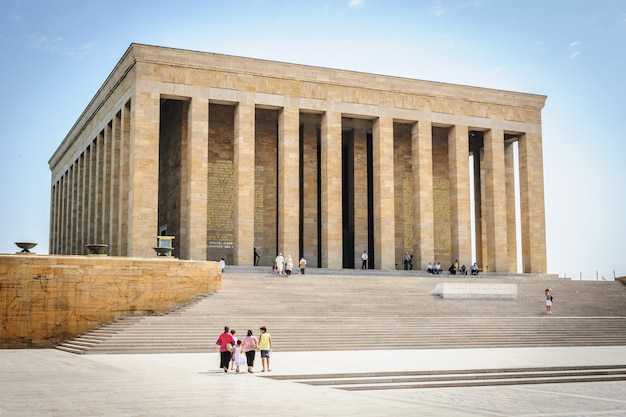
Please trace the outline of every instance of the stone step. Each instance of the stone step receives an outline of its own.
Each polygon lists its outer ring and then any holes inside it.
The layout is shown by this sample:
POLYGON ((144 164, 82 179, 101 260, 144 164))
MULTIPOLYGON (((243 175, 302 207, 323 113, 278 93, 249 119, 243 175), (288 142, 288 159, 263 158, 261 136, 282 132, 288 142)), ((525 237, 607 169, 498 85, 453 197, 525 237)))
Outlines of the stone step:
POLYGON ((474 282, 486 283, 489 279, 517 284, 518 295, 516 300, 447 300, 430 294, 441 278, 410 276, 402 270, 398 273, 378 274, 349 273, 344 275, 320 271, 319 275, 291 277, 284 279, 256 273, 224 274, 222 291, 201 296, 188 305, 164 315, 127 317, 106 325, 66 343, 67 348, 93 353, 168 352, 203 352, 212 350, 214 340, 226 324, 239 331, 237 336, 243 336, 249 327, 257 334, 259 325, 267 326, 278 351, 380 349, 380 344, 372 341, 371 334, 397 334, 400 346, 410 345, 415 348, 558 346, 578 346, 622 344, 626 337, 626 286, 601 283, 578 282, 550 277, 509 276, 472 278, 474 282), (542 290, 549 286, 557 288, 560 299, 558 314, 545 315, 542 290))
POLYGON ((413 389, 480 386, 536 384, 611 381, 626 381, 626 366, 581 366, 579 367, 556 367, 466 370, 455 371, 401 372, 350 374, 300 375, 263 376, 263 378, 279 380, 287 380, 309 385, 324 386, 350 391, 404 389, 413 389))

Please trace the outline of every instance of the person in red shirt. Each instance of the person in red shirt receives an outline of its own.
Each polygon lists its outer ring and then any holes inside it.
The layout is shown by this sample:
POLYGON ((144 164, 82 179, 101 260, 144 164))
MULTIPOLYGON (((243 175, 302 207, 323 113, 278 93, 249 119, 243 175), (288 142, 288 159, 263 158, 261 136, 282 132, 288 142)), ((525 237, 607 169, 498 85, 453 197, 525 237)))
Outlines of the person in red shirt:
POLYGON ((228 344, 234 345, 234 338, 229 331, 229 327, 225 325, 224 331, 218 338, 213 349, 214 352, 219 345, 220 351, 220 367, 225 371, 223 372, 228 372, 228 368, 231 357, 231 352, 227 349, 228 344))

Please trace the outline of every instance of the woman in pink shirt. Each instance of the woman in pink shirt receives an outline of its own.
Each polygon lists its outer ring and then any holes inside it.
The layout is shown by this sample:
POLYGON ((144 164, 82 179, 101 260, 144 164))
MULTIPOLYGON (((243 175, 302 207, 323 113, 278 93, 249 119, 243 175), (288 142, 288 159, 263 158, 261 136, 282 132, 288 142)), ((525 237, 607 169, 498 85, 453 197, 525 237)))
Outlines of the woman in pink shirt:
POLYGON ((252 335, 254 333, 250 330, 248 330, 247 335, 243 340, 242 344, 243 350, 245 353, 247 362, 248 372, 253 374, 253 369, 256 351, 258 344, 258 339, 252 335))

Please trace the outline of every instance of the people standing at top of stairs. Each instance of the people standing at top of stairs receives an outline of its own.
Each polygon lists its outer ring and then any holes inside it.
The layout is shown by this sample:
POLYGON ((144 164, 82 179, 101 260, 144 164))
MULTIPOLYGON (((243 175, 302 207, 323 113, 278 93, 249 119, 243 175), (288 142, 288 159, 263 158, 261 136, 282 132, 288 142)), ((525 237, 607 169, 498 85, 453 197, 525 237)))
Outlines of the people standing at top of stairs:
POLYGON ((284 271, 284 265, 285 261, 283 255, 282 257, 282 253, 279 253, 275 260, 276 271, 278 275, 281 275, 284 271))
POLYGON ((550 314, 552 313, 551 309, 553 302, 553 297, 552 292, 553 292, 552 288, 548 288, 545 290, 546 302, 546 311, 549 315, 550 314))
POLYGON ((225 261, 223 257, 220 260, 220 264, 221 272, 224 273, 225 269, 225 261))
POLYGON ((367 266, 368 260, 368 254, 366 250, 365 250, 361 256, 362 262, 362 269, 367 269, 368 265, 367 266))
POLYGON ((287 276, 290 276, 292 272, 294 264, 293 260, 291 256, 292 255, 288 255, 286 259, 285 266, 285 271, 287 276))
POLYGON ((254 260, 253 264, 254 266, 258 266, 260 258, 260 256, 257 251, 257 249, 258 248, 254 247, 254 260))
POLYGON ((303 257, 301 257, 299 263, 300 272, 303 276, 305 274, 306 264, 306 259, 303 257))
POLYGON ((404 270, 412 270, 412 256, 407 252, 406 251, 403 258, 403 262, 404 270))

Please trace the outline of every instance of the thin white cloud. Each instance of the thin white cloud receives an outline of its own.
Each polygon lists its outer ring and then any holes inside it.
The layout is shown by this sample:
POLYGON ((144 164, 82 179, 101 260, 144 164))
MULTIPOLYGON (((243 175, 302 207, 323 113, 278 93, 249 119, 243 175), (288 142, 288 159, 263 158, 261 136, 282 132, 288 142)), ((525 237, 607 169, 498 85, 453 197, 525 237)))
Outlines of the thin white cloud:
POLYGON ((351 8, 355 7, 359 7, 363 5, 365 0, 350 0, 349 3, 349 7, 351 8))
POLYGON ((447 11, 445 7, 441 4, 436 4, 431 8, 432 12, 435 16, 440 16, 444 15, 447 11))
POLYGON ((578 56, 580 55, 580 51, 578 49, 581 45, 581 43, 577 41, 574 41, 569 44, 569 49, 573 49, 574 50, 570 55, 570 59, 574 59, 578 56))
POLYGON ((495 68, 493 72, 496 73, 503 71, 505 67, 503 66, 498 66, 500 67, 495 68))
POLYGON ((41 35, 29 35, 27 39, 32 49, 39 49, 53 54, 80 59, 90 52, 91 50, 95 49, 97 44, 94 42, 88 42, 77 48, 73 48, 66 45, 62 37, 51 38, 41 35))

